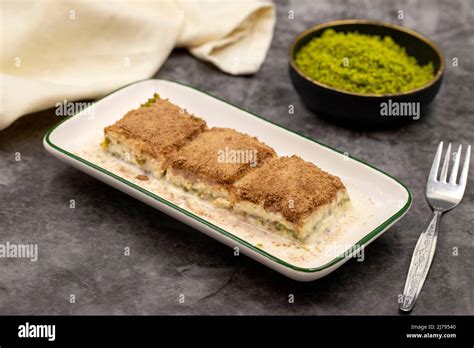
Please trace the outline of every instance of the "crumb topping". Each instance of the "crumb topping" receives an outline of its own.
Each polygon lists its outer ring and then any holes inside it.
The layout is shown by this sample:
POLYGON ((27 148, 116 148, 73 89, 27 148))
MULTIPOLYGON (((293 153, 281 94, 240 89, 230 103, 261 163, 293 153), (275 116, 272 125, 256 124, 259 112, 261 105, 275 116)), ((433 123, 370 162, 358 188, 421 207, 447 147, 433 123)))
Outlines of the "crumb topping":
POLYGON ((128 138, 139 140, 143 142, 140 146, 142 151, 154 157, 164 156, 168 156, 179 149, 207 128, 206 123, 204 120, 188 113, 183 109, 165 99, 160 99, 156 98, 153 102, 134 110, 129 111, 124 117, 111 126, 105 128, 104 132, 115 132, 128 138))
POLYGON ((219 184, 227 185, 231 184, 253 169, 259 167, 266 161, 271 158, 276 156, 275 152, 272 148, 261 142, 256 138, 236 131, 228 128, 213 128, 202 133, 190 143, 184 146, 172 159, 170 166, 173 170, 185 175, 196 176, 212 181, 219 184))
POLYGON ((313 164, 305 161, 297 156, 274 158, 256 170, 243 177, 236 185, 235 195, 236 199, 245 200, 263 206, 265 210, 281 213, 289 222, 298 223, 311 214, 316 208, 332 202, 338 192, 345 187, 340 179, 322 170, 313 164))

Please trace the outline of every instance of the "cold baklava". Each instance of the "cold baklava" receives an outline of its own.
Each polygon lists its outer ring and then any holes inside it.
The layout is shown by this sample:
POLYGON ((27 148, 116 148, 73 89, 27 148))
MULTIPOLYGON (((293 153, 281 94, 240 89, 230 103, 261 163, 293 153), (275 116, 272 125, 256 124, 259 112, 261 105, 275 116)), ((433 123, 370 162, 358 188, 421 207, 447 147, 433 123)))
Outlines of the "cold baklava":
POLYGON ((226 128, 211 128, 183 147, 174 155, 167 169, 166 180, 188 191, 192 191, 204 198, 211 199, 216 205, 229 206, 229 192, 232 188, 234 183, 249 173, 258 168, 270 159, 276 157, 275 150, 261 142, 257 138, 226 128))
POLYGON ((345 210, 348 205, 349 197, 345 187, 339 178, 326 172, 296 156, 274 158, 256 170, 251 172, 236 183, 234 193, 233 207, 236 212, 241 213, 255 217, 262 223, 273 227, 301 241, 306 240, 310 235, 323 233, 331 222, 330 217, 338 214, 345 210))
POLYGON ((221 207, 230 208, 229 212, 243 215, 273 231, 277 231, 303 242, 313 235, 324 233, 336 218, 349 207, 349 196, 343 183, 339 178, 322 170, 312 163, 305 161, 298 156, 278 157, 273 149, 256 138, 229 128, 207 128, 205 121, 189 113, 165 99, 161 99, 155 95, 139 108, 129 112, 121 119, 104 130, 105 136, 102 147, 111 154, 134 164, 158 178, 165 176, 165 180, 182 189, 193 193, 221 207))
POLYGON ((205 121, 188 113, 183 109, 165 99, 161 99, 156 95, 138 108, 129 112, 114 124, 104 129, 104 139, 102 143, 103 149, 124 160, 133 163, 159 179, 165 173, 166 167, 172 155, 204 131, 207 127, 205 121))

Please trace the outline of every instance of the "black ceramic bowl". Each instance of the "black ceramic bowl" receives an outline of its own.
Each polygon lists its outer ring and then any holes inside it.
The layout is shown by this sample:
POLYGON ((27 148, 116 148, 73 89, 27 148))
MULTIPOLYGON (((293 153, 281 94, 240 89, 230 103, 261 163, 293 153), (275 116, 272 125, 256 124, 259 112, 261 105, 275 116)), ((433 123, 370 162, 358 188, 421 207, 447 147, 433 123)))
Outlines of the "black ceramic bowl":
MULTIPOLYGON (((401 103, 418 103, 420 117, 426 114, 427 107, 439 91, 442 82, 445 64, 443 55, 438 47, 431 41, 422 35, 412 30, 396 25, 378 21, 368 20, 336 20, 328 23, 317 25, 299 34, 294 40, 289 49, 289 71, 291 80, 295 88, 307 106, 318 114, 325 116, 346 124, 362 124, 366 125, 395 124, 408 120, 417 119, 416 114, 403 116, 393 117, 396 112, 389 112, 389 116, 382 116, 389 108, 393 108, 396 102, 400 111, 409 109, 410 105, 401 103), (420 65, 424 65, 431 61, 435 69, 434 78, 427 84, 419 88, 409 91, 393 94, 363 94, 346 91, 325 85, 306 76, 296 65, 294 60, 296 52, 311 39, 322 35, 325 30, 331 28, 338 32, 352 32, 356 31, 360 33, 381 36, 391 36, 396 43, 405 48, 408 55, 415 57, 420 65), (385 112, 381 112, 383 106, 385 112)), ((412 104, 414 111, 417 106, 412 104)))

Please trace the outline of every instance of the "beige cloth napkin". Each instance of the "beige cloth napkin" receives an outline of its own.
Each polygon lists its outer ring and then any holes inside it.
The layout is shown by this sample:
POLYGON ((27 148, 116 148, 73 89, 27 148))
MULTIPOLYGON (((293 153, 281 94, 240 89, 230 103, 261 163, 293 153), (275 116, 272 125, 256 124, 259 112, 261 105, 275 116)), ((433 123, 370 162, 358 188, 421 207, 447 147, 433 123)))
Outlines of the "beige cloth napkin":
POLYGON ((57 1, 11 2, 1 0, 0 44, 1 52, 0 83, 0 130, 6 128, 15 120, 23 115, 52 107, 58 102, 97 98, 126 84, 153 76, 158 70, 174 47, 185 47, 197 58, 210 62, 226 73, 233 74, 251 74, 257 72, 264 60, 272 38, 275 21, 275 10, 272 2, 253 0, 179 0, 131 1, 57 1))

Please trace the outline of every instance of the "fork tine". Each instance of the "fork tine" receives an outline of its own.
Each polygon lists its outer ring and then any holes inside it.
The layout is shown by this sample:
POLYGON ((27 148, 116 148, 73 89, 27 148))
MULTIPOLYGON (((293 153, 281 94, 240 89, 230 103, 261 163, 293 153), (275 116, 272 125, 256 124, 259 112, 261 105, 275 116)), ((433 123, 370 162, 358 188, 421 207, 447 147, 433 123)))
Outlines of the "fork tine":
POLYGON ((450 159, 451 147, 451 143, 449 143, 445 156, 441 173, 440 177, 440 181, 445 182, 446 182, 450 159))
POLYGON ((450 176, 449 182, 450 184, 455 185, 459 167, 460 160, 462 149, 462 145, 459 145, 458 149, 455 156, 455 159, 450 176))
POLYGON ((428 180, 431 181, 436 181, 437 179, 437 175, 439 167, 441 157, 443 146, 443 141, 441 141, 438 146, 436 154, 430 171, 429 178, 428 180))
POLYGON ((471 147, 470 144, 467 148, 467 149, 464 162, 463 167, 460 178, 459 183, 459 185, 465 187, 466 185, 469 167, 470 159, 471 147))

